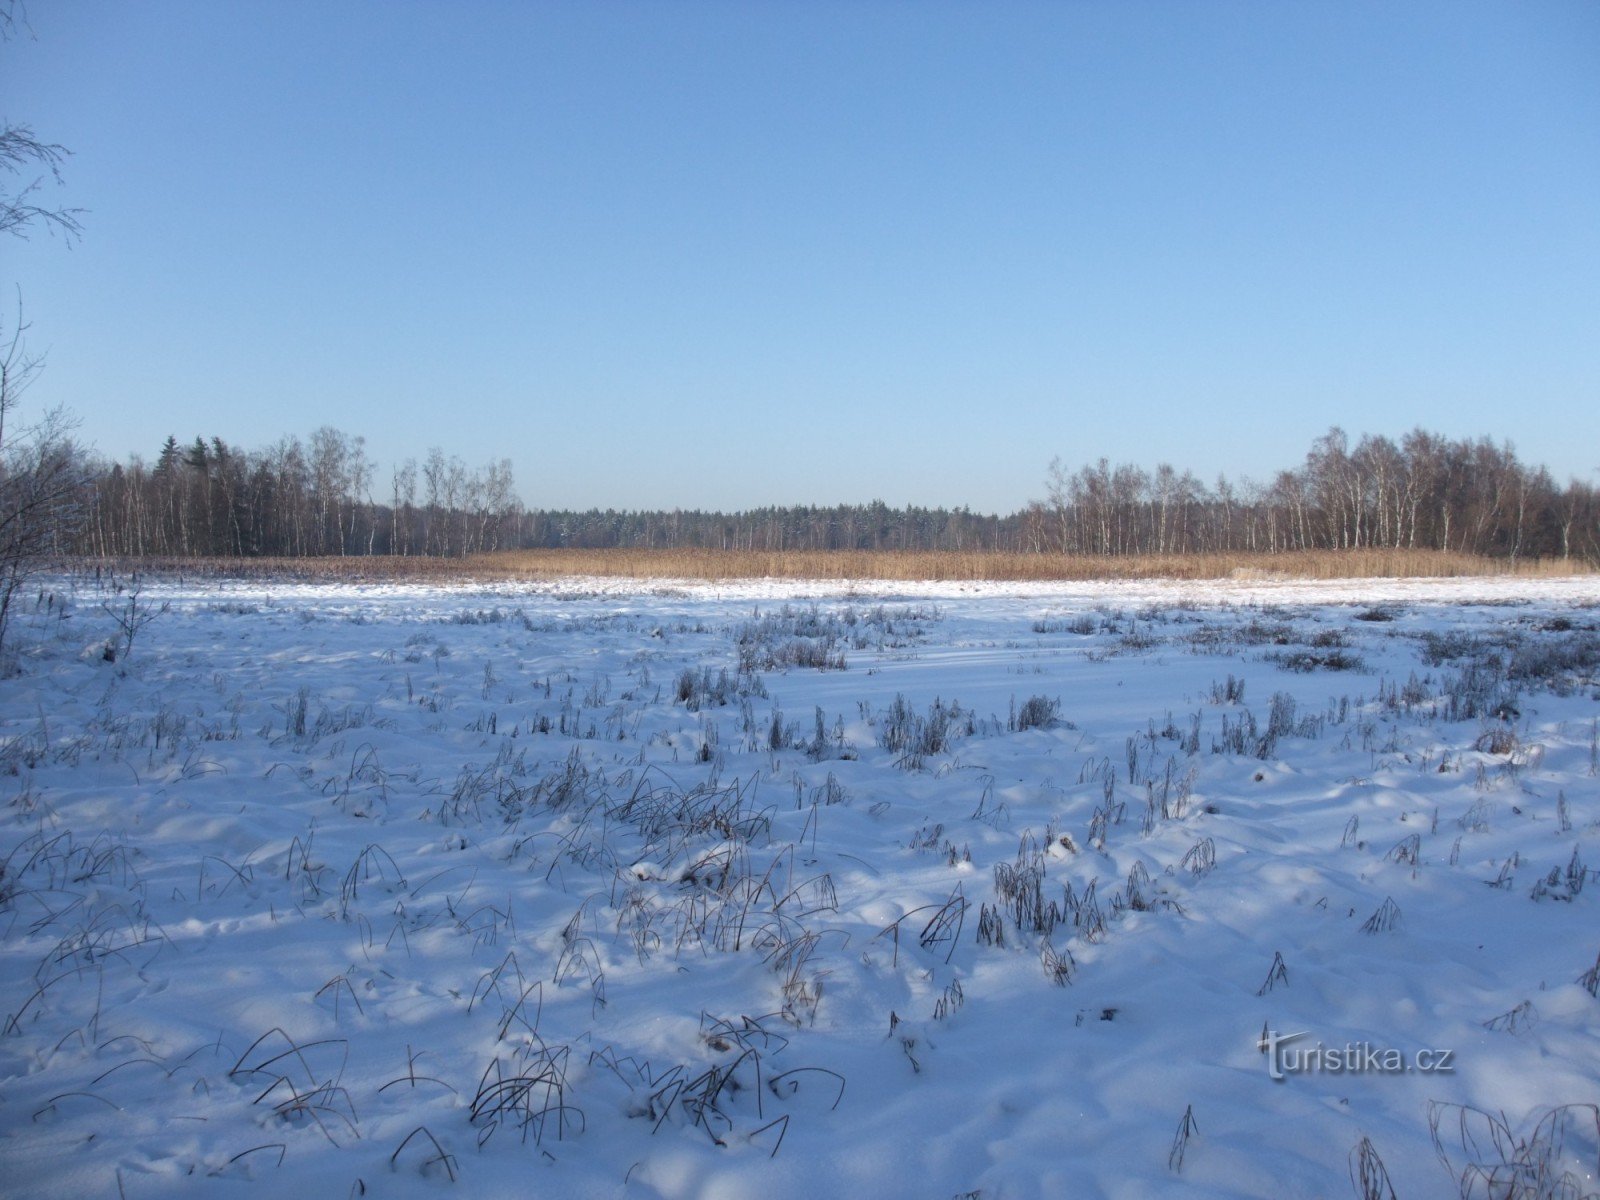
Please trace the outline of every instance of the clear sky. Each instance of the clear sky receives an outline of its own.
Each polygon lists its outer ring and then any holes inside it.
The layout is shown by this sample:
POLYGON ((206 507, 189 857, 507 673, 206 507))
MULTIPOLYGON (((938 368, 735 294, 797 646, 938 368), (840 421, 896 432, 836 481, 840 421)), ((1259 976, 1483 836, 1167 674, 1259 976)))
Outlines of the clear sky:
POLYGON ((86 208, 77 246, 41 234, 0 244, 0 286, 22 292, 34 347, 50 357, 27 402, 74 409, 85 440, 115 459, 204 434, 253 449, 327 423, 364 437, 381 470, 436 445, 474 465, 511 456, 524 500, 539 507, 721 507, 873 500, 1011 511, 1039 493, 1049 459, 1135 461, 1262 478, 1297 463, 1328 425, 1397 437, 1410 428, 1511 440, 1524 459, 1600 484, 1600 4, 1592 0, 932 3, 165 0, 28 0, 32 34, 0 45, 0 116, 74 152, 49 200, 86 208))

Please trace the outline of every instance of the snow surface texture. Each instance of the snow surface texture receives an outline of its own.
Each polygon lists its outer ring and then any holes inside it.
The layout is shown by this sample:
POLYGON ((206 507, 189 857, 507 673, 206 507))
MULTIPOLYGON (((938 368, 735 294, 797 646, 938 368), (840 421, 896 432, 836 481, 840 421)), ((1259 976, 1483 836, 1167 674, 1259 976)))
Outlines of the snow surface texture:
POLYGON ((1352 1196, 1445 1195, 1516 1177, 1595 1193, 1600 939, 1597 579, 1308 583, 1013 585, 629 584, 609 579, 486 588, 149 583, 142 592, 50 579, 13 620, 11 676, 0 683, 0 1191, 9 1196, 119 1196, 228 1195, 734 1197, 1352 1196), (1449 1053, 1448 1071, 1342 1071, 1262 1053, 1263 1032, 1334 1050, 1449 1053))

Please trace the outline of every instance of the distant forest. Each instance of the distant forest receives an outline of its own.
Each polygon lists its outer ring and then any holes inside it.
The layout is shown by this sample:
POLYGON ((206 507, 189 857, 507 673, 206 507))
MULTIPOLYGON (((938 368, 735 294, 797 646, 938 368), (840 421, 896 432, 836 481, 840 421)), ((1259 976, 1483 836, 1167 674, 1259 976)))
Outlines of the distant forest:
POLYGON ((1264 482, 1205 481, 1163 463, 1152 470, 1100 460, 1074 469, 1056 460, 1040 483, 1044 497, 1009 515, 883 504, 770 507, 737 512, 528 509, 518 500, 510 459, 472 468, 436 449, 379 477, 361 439, 324 426, 304 441, 289 435, 267 449, 244 451, 214 436, 184 445, 170 437, 152 463, 85 461, 78 519, 58 534, 57 551, 98 556, 461 556, 516 548, 986 551, 1102 556, 1382 548, 1445 550, 1486 556, 1600 559, 1600 507, 1594 487, 1576 480, 1559 487, 1544 468, 1521 463, 1509 444, 1447 438, 1417 430, 1398 441, 1366 435, 1354 443, 1337 427, 1315 441, 1302 463, 1264 482))

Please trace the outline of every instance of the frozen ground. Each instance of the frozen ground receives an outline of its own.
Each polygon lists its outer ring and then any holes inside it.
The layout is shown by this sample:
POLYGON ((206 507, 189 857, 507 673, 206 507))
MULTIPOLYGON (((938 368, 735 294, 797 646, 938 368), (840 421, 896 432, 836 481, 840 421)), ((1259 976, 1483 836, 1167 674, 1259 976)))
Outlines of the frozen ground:
POLYGON ((1600 775, 1600 580, 975 586, 631 585, 612 580, 487 589, 160 583, 129 593, 50 579, 11 622, 17 657, 0 689, 0 1186, 5 1196, 980 1197, 1362 1195, 1352 1177, 1386 1171, 1400 1200, 1525 1181, 1530 1195, 1594 1194, 1600 1093, 1600 775), (1262 1053, 1262 1035, 1308 1035, 1262 1053))

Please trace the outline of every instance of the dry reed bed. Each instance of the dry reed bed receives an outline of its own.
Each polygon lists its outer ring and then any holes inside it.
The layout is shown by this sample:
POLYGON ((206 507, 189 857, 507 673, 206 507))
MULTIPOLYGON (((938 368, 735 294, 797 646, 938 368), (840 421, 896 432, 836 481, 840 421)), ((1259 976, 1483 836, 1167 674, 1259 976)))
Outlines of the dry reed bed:
POLYGON ((1258 554, 1102 557, 986 552, 821 551, 793 552, 695 550, 547 549, 476 555, 461 559, 383 556, 306 558, 78 559, 62 564, 75 572, 110 570, 123 575, 138 571, 199 577, 280 578, 336 581, 494 581, 589 576, 647 579, 729 580, 771 578, 833 580, 1002 581, 1083 581, 1133 579, 1329 579, 1511 576, 1549 578, 1589 574, 1596 568, 1580 559, 1499 559, 1439 551, 1376 549, 1258 554))

